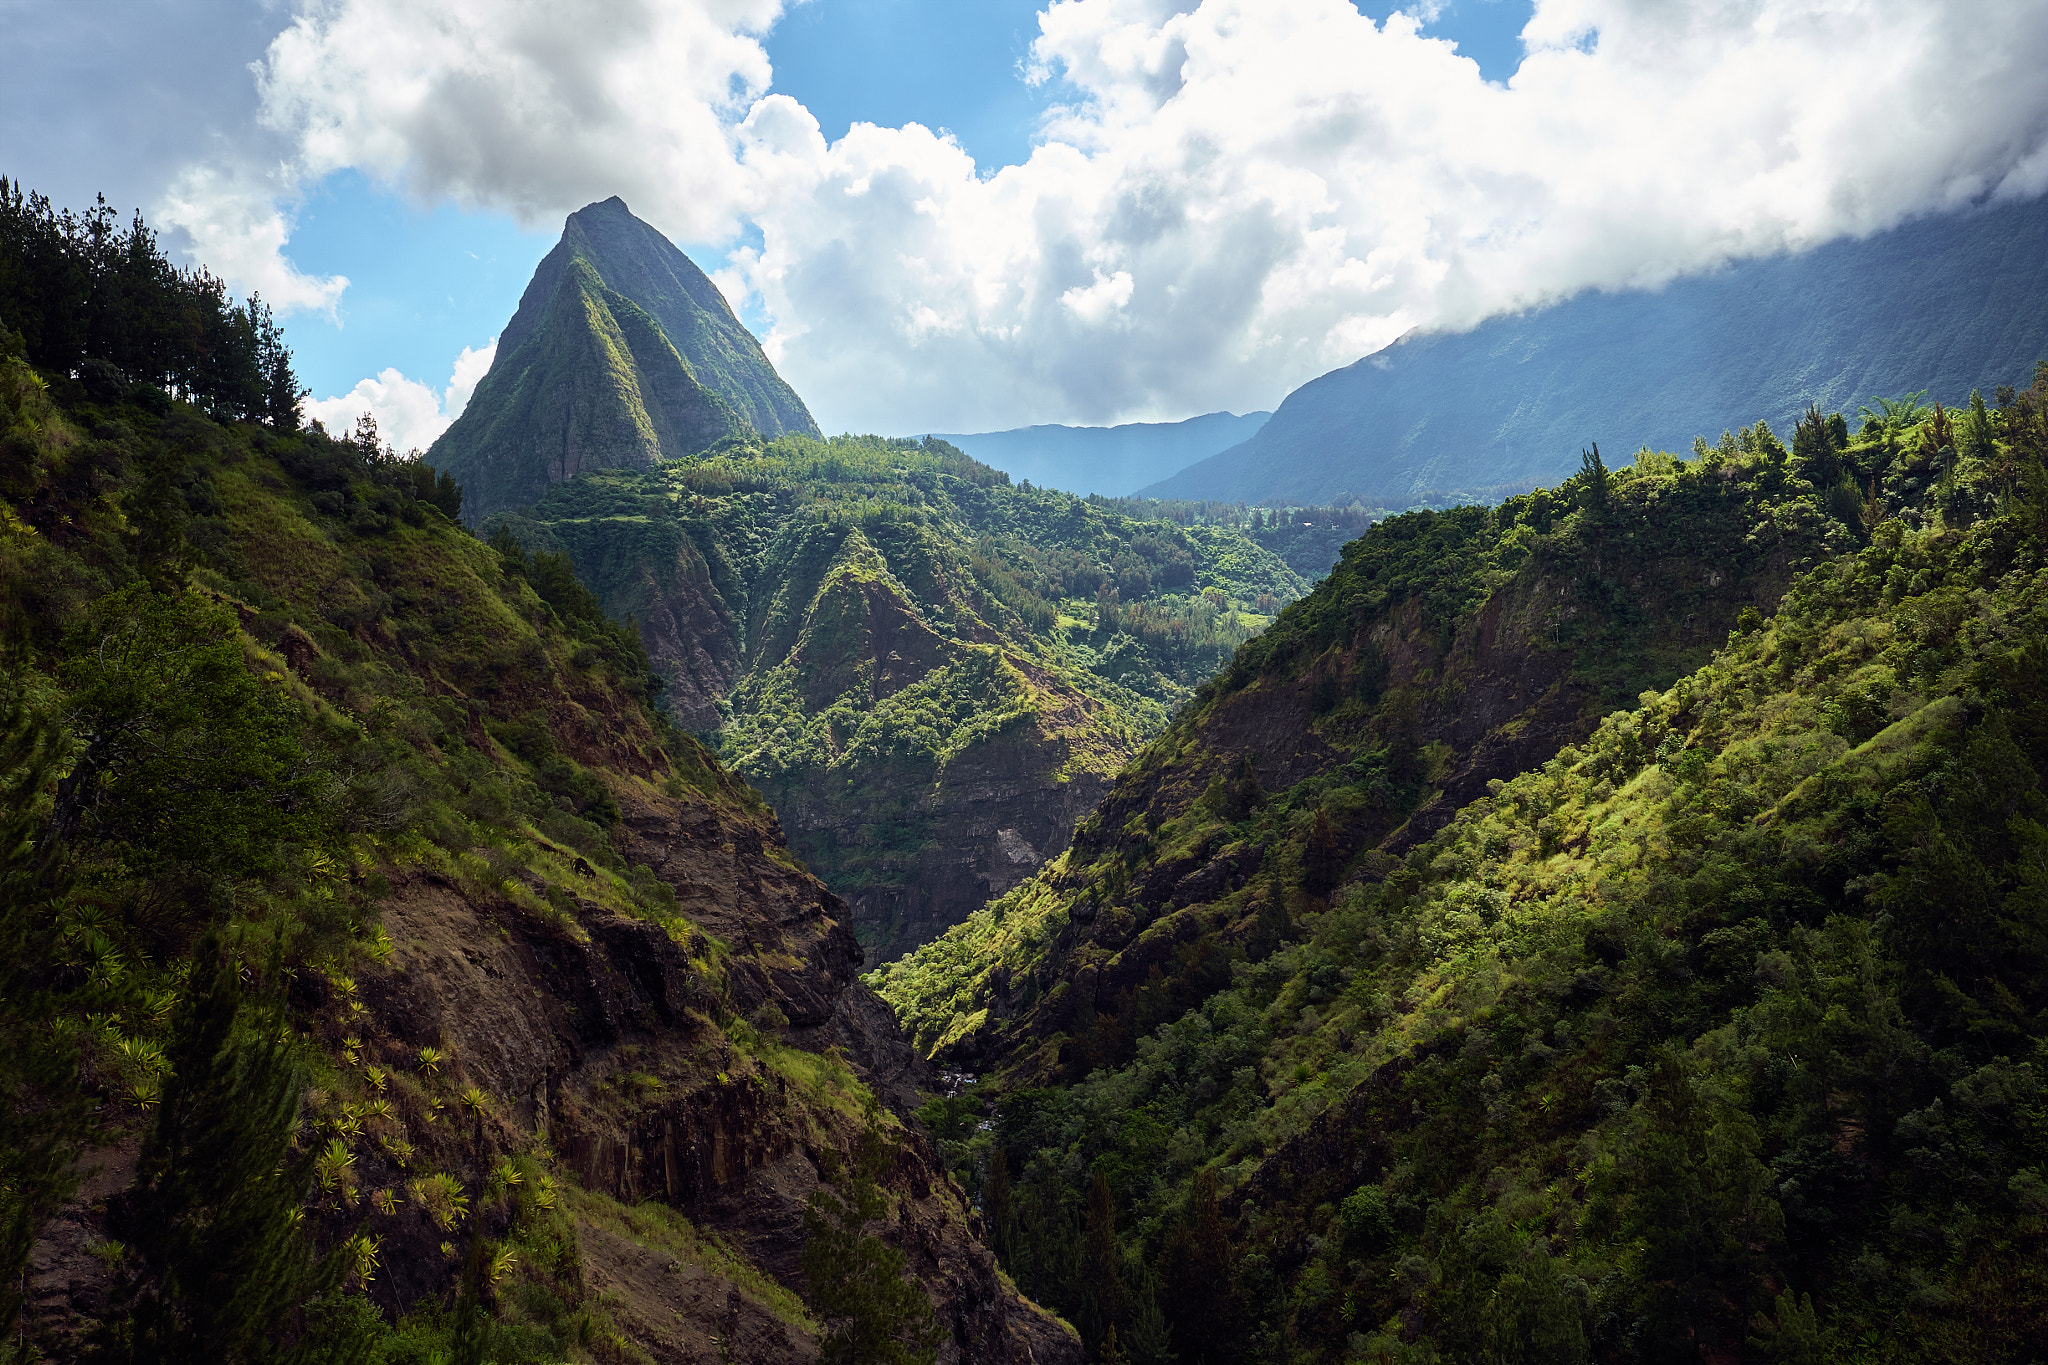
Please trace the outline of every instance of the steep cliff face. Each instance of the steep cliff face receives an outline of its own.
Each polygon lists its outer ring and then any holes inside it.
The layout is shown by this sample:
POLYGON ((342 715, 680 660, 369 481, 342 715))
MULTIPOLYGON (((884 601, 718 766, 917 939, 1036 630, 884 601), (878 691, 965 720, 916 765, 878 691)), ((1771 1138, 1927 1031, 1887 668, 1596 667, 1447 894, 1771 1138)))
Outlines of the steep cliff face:
MULTIPOLYGON (((616 195, 569 215, 561 244, 536 273, 536 283, 546 276, 556 258, 574 254, 589 262, 606 285, 651 315, 703 385, 720 394, 754 431, 767 438, 785 434, 822 435, 800 396, 775 371, 753 334, 742 324, 717 286, 688 257, 655 228, 634 216, 616 195)), ((517 338, 521 321, 516 314, 506 336, 517 338)))
POLYGON ((723 397, 701 384, 652 317, 606 285, 587 259, 572 253, 552 275, 545 295, 528 300, 537 316, 532 326, 501 348, 465 411, 432 448, 433 461, 464 486, 466 508, 472 518, 530 502, 551 485, 591 470, 646 467, 657 459, 676 458, 746 429, 723 397))
POLYGON ((1080 1362, 1073 1334, 1001 1281, 974 1212, 913 1116, 934 1080, 865 985, 846 907, 797 861, 761 798, 650 708, 647 657, 561 564, 483 545, 417 494, 421 471, 321 437, 89 401, 80 386, 0 357, 0 431, 8 457, 0 604, 18 630, 0 672, 5 762, 9 1049, 57 1049, 39 1071, 11 1070, 4 1161, 42 1181, 37 1204, 10 1173, 5 1208, 40 1233, 25 1252, 23 1337, 56 1359, 145 1331, 192 1336, 235 1274, 282 1284, 260 1322, 281 1341, 324 1332, 390 1359, 425 1360, 481 1339, 490 1359, 807 1360, 825 1332, 800 1263, 802 1210, 828 1169, 872 1131, 887 1149, 884 1238, 937 1309, 943 1361, 1080 1362), (283 1090, 259 1106, 281 1147, 251 1178, 296 1181, 250 1234, 275 1237, 276 1256, 231 1270, 183 1263, 179 1248, 219 1214, 165 1194, 166 1110, 203 1130, 256 1120, 233 1079, 282 1021, 283 1090), (318 1252, 335 1256, 318 1303, 290 1267, 318 1252), (204 1106, 177 1097, 220 1059, 230 1080, 204 1106), (137 1296, 175 1305, 145 1327, 137 1296))
POLYGON ((821 444, 786 437, 632 475, 608 474, 568 482, 502 525, 526 543, 567 553, 615 617, 633 619, 667 685, 663 702, 688 727, 716 733, 720 751, 780 812, 795 851, 849 903, 853 928, 876 960, 894 957, 941 932, 1060 852, 1119 764, 1164 723, 1168 709, 1267 618, 1253 614, 1302 591, 1302 579, 1240 531, 1136 520, 1074 496, 1017 487, 943 444, 844 439, 821 444))
MULTIPOLYGON (((657 1360, 696 1360, 701 1353, 758 1362, 812 1359, 817 1329, 792 1296, 803 1288, 801 1214, 827 1152, 848 1148, 860 1133, 859 1086, 905 1115, 934 1083, 882 1007, 853 977, 862 952, 843 925, 844 907, 786 858, 775 825, 709 802, 620 786, 625 855, 662 878, 699 934, 687 939, 581 899, 560 917, 540 918, 510 902, 481 900, 430 874, 395 879, 383 920, 397 947, 388 967, 362 976, 362 1055, 398 1071, 415 1069, 420 1047, 435 1047, 448 1094, 474 1082, 491 1097, 488 1112, 455 1139, 485 1154, 543 1141, 583 1190, 613 1202, 591 1202, 575 1230, 590 1278, 624 1297, 630 1339, 657 1360), (685 1268, 633 1232, 633 1212, 651 1200, 732 1249, 726 1275, 713 1258, 685 1268)), ((942 1360, 1009 1362, 1079 1360, 1067 1331, 999 1283, 975 1213, 920 1134, 904 1128, 886 1185, 896 1209, 885 1235, 929 1293, 948 1341, 942 1360)), ((442 1234, 422 1217, 386 1235, 384 1300, 394 1309, 444 1288, 451 1269, 433 1247, 442 1234)), ((358 1165, 359 1180, 401 1182, 403 1171, 358 1165)))
POLYGON ((685 255, 613 197, 569 216, 560 242, 541 263, 499 341, 494 362, 462 414, 429 452, 433 463, 464 485, 466 514, 472 519, 531 503, 551 485, 590 470, 646 467, 742 434, 818 433, 814 421, 712 284, 685 255))

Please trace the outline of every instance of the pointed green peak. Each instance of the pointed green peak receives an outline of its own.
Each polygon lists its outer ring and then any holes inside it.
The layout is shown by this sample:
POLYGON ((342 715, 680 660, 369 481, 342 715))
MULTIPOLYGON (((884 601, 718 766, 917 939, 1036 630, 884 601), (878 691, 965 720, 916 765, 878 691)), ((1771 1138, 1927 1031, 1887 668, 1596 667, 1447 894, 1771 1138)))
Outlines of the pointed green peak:
POLYGON ((552 484, 595 469, 646 467, 658 460, 681 458, 735 435, 819 432, 805 406, 779 375, 715 286, 694 263, 614 196, 568 216, 562 239, 540 264, 501 337, 493 364, 462 415, 429 452, 433 463, 463 483, 468 514, 480 517, 531 503, 552 484))

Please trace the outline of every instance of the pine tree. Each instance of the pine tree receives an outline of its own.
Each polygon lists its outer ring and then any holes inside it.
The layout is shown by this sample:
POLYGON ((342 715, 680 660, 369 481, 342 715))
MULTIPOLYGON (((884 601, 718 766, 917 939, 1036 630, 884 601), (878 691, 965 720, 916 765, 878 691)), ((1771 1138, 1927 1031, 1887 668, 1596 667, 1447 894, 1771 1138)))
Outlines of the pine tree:
POLYGON ((1008 1267, 1014 1255, 1014 1237, 1016 1221, 1016 1208, 1005 1151, 999 1143, 992 1148, 983 1190, 983 1212, 991 1248, 998 1260, 1008 1267))
MULTIPOLYGON (((181 1007, 170 1051, 172 1070, 157 1118, 141 1149, 131 1239, 137 1266, 121 1289, 126 1321, 116 1320, 117 1353, 139 1362, 233 1362, 281 1359, 298 1309, 337 1284, 347 1265, 340 1253, 316 1260, 303 1230, 301 1206, 310 1178, 289 1150, 308 1076, 277 1009, 245 1007, 236 964, 210 935, 196 952, 195 988, 181 1007)), ((334 1341, 317 1343, 328 1359, 336 1358, 334 1341)))
POLYGON ((1081 1327, 1084 1341, 1100 1343, 1109 1339, 1127 1309, 1127 1298, 1122 1275, 1122 1258, 1115 1237, 1115 1200, 1103 1173, 1096 1172, 1089 1191, 1085 1237, 1083 1245, 1081 1327))
POLYGON ((1607 513, 1609 498, 1609 482, 1608 471, 1598 451, 1597 443, 1593 443, 1591 450, 1582 450, 1582 460, 1580 472, 1585 499, 1585 505, 1595 518, 1603 517, 1607 513))
POLYGON ((866 1127, 849 1161, 828 1153, 828 1183, 812 1195, 802 1216, 806 1243, 800 1258, 814 1308, 833 1327, 821 1343, 819 1359, 827 1365, 931 1365, 939 1335, 930 1304, 914 1278, 907 1276, 904 1256, 865 1229, 887 1217, 888 1201, 877 1181, 889 1162, 889 1149, 879 1132, 879 1113, 871 1106, 866 1127))

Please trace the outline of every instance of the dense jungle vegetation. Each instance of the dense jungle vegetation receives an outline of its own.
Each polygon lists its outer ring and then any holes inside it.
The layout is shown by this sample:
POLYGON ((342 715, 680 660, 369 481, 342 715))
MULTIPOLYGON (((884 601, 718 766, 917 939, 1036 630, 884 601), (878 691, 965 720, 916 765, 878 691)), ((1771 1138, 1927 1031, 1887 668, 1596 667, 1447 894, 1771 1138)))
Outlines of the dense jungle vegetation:
MULTIPOLYGON (((876 1275, 901 1300, 901 1258, 855 1228, 812 1288, 827 1306, 817 1314, 738 1251, 664 1206, 629 1207, 577 1184, 537 1130, 453 1048, 393 1049, 388 1000, 369 1002, 368 978, 388 981, 395 948, 381 909, 398 882, 439 888, 572 953, 598 921, 651 924, 699 981, 703 1084, 777 1085, 785 1116, 821 1135, 865 1113, 865 1152, 893 1153, 902 1133, 840 1060, 797 1051, 732 1013, 732 949, 686 919, 671 886, 621 854, 621 802, 685 797, 740 831, 771 828, 761 800, 653 705, 659 686, 635 631, 609 619, 562 555, 486 545, 461 528, 453 481, 382 446, 368 421, 348 440, 298 429, 289 360, 257 305, 234 305, 208 276, 166 271, 144 226, 111 237, 104 211, 76 220, 8 191, 0 256, 0 1004, 0 1356, 148 1361, 544 1361, 644 1359, 625 1333, 621 1298, 597 1294, 580 1259, 591 1230, 678 1270, 703 1267, 794 1330, 823 1336, 844 1310, 873 1330, 876 1275), (63 1207, 95 1228, 81 1261, 99 1268, 82 1337, 46 1336, 23 1325, 31 1247, 63 1207), (126 1155, 136 1179, 90 1210, 67 1204, 81 1178, 126 1155), (286 403, 264 407, 265 347, 286 403)), ((663 1081, 635 1070, 610 1103, 622 1110, 663 1081)))
POLYGON ((1762 424, 1681 458, 1647 450, 1618 470, 1590 452, 1575 479, 1498 505, 1393 517, 1347 547, 1336 571, 1235 657, 1133 764, 1064 857, 945 937, 870 977, 924 1048, 986 1075, 926 1109, 1018 1284, 1073 1319, 1098 1359, 1123 1361, 2032 1360, 2048 1317, 2048 607, 2048 364, 2027 388, 1950 410, 1910 394, 1846 419, 1808 412, 1789 450, 1762 424), (1437 826, 1416 824, 1455 755, 1417 730, 1434 692, 1483 682, 1469 658, 1522 619, 1605 704, 1583 739, 1485 787, 1437 826), (1710 661, 1669 672, 1682 649, 1645 646, 1667 601, 1636 610, 1625 577, 1720 521, 1751 547, 1785 546, 1798 575, 1773 613, 1745 606, 1710 661), (1298 729, 1247 740, 1252 713, 1298 729))
POLYGON ((1260 545, 1278 555, 1308 583, 1318 581, 1338 561, 1343 546, 1374 523, 1392 514, 1390 510, 1351 503, 1335 506, 1248 506, 1243 503, 1137 497, 1106 498, 1098 496, 1090 500, 1132 518, 1169 520, 1184 526, 1211 525, 1241 529, 1260 545))
POLYGON ((1307 587, 1304 578, 1239 527, 1139 519, 1095 500, 1017 485, 942 441, 786 435, 767 442, 737 441, 643 471, 603 471, 556 485, 527 512, 489 520, 484 531, 566 554, 612 614, 646 623, 676 615, 679 601, 701 611, 685 640, 690 655, 729 648, 730 661, 696 683, 718 703, 703 726, 725 762, 757 784, 779 810, 817 812, 791 824, 798 851, 837 890, 851 897, 870 885, 913 881, 922 849, 959 837, 952 815, 929 799, 959 760, 1002 737, 1033 733, 1060 750, 1038 761, 1045 784, 1112 775, 1138 746, 1165 727, 1171 709, 1307 587))

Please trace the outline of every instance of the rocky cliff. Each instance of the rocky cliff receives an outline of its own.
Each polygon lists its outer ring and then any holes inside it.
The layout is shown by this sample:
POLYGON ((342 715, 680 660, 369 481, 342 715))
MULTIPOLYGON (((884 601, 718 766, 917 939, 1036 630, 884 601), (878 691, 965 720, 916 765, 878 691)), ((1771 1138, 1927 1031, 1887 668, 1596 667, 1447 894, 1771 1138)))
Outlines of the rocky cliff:
POLYGON ((239 1341, 330 1341, 339 1358, 426 1360, 474 1349, 491 1359, 810 1360, 827 1330, 800 1262, 805 1201, 864 1133, 881 1136, 887 1220, 872 1226, 935 1306, 943 1361, 1080 1362, 1078 1342, 997 1275, 976 1211, 936 1157, 915 1113, 935 1080, 856 973, 863 959, 844 904, 801 866, 761 798, 650 707, 647 657, 559 562, 483 545, 430 503, 432 475, 324 437, 214 421, 181 404, 137 408, 0 355, 0 433, 6 454, 0 597, 13 634, 0 679, 8 992, 0 1189, 26 1303, 20 1337, 52 1358, 178 1350, 190 1358, 269 1358, 239 1341), (245 1179, 205 1197, 186 1194, 241 1149, 276 1141, 245 1179), (234 1244, 196 1252, 233 1214, 234 1244), (278 1078, 260 1102, 245 1091, 257 1074, 278 1078))

